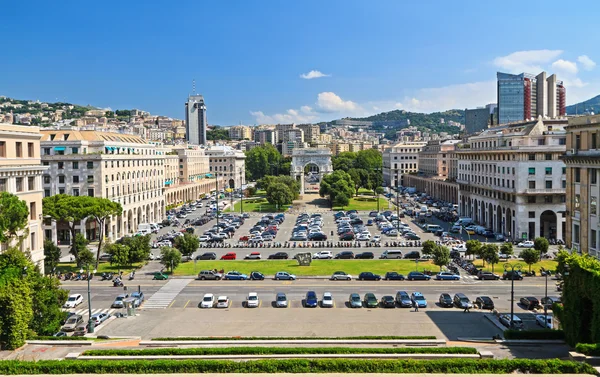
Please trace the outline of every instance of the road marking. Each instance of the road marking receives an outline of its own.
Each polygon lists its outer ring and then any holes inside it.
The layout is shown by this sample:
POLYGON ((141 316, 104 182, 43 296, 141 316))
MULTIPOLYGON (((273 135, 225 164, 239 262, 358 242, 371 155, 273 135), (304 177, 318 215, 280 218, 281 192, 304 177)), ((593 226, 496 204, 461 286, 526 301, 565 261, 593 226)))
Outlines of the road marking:
POLYGON ((168 307, 168 308, 172 308, 171 307, 175 302, 177 300, 173 300, 168 307))
MULTIPOLYGON (((190 302, 192 300, 188 300, 186 304, 185 304, 183 308, 185 309, 190 302)), ((175 302, 174 300, 173 302, 175 302)))

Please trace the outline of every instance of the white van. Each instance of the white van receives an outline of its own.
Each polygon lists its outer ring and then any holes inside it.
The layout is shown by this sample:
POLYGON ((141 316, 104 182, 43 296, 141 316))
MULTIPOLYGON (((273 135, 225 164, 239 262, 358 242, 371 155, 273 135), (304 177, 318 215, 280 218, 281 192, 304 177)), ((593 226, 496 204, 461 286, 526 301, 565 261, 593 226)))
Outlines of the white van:
POLYGON ((474 223, 472 219, 470 218, 465 217, 463 218, 459 218, 459 220, 454 224, 457 225, 462 226, 466 226, 470 225, 474 223))
POLYGON ((380 259, 402 259, 402 257, 403 255, 401 250, 385 250, 380 257, 380 259))
POLYGON ((441 226, 434 224, 428 224, 427 226, 426 224, 426 229, 424 229, 428 232, 432 232, 433 233, 440 230, 444 230, 443 229, 441 226))
POLYGON ((341 217, 335 221, 338 223, 347 222, 349 223, 351 221, 350 217, 341 217))
POLYGON ((139 224, 138 227, 138 232, 140 233, 143 231, 147 233, 145 234, 150 234, 153 230, 151 224, 143 223, 145 224, 139 224))

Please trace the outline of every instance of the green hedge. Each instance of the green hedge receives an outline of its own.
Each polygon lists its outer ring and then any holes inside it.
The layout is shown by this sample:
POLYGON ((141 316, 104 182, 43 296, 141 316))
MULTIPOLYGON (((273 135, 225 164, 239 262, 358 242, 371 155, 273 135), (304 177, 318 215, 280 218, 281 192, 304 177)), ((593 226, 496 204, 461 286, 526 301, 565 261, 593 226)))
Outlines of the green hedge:
POLYGON ((35 374, 118 374, 221 373, 455 373, 478 374, 506 374, 516 372, 534 374, 596 374, 595 369, 588 364, 555 359, 543 360, 520 359, 486 360, 453 359, 439 360, 360 360, 348 359, 322 360, 290 359, 286 360, 235 361, 195 360, 178 361, 174 360, 146 360, 124 361, 102 360, 45 360, 34 362, 11 360, 0 361, 0 375, 35 374))
POLYGON ((228 347, 226 348, 167 348, 145 349, 108 349, 88 350, 83 353, 84 356, 130 356, 183 355, 187 356, 192 355, 262 355, 317 354, 418 354, 477 354, 477 349, 468 347, 446 347, 382 348, 368 348, 334 347, 319 348, 307 347, 228 347))
POLYGON ((222 340, 226 341, 247 340, 431 340, 438 339, 434 336, 355 336, 353 337, 164 337, 152 338, 153 341, 220 341, 222 340))
POLYGON ((583 354, 590 356, 600 356, 600 344, 586 343, 578 343, 576 346, 576 351, 583 354))
POLYGON ((92 341, 95 339, 93 338, 89 338, 81 336, 55 337, 57 336, 31 336, 33 337, 28 337, 27 341, 28 340, 49 340, 53 341, 57 340, 64 341, 92 341))
POLYGON ((564 331, 560 330, 548 329, 542 329, 540 330, 529 330, 525 331, 509 330, 504 330, 504 335, 505 339, 520 340, 565 340, 565 335, 564 331))

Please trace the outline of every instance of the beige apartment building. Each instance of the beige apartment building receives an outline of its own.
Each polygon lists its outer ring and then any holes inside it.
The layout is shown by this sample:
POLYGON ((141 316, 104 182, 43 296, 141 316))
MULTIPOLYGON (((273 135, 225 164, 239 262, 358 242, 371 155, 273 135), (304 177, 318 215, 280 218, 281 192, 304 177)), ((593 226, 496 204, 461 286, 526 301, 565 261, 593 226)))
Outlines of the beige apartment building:
POLYGON ((225 187, 232 188, 240 188, 245 182, 245 163, 246 155, 240 150, 236 150, 229 146, 215 145, 205 150, 205 152, 209 158, 209 166, 210 174, 223 178, 223 184, 218 185, 221 188, 225 187))
POLYGON ((404 182, 404 176, 408 174, 415 173, 419 170, 419 152, 425 147, 426 143, 422 142, 402 142, 384 150, 382 155, 383 159, 383 173, 384 185, 391 188, 396 188, 400 186, 406 186, 406 182, 404 182))
POLYGON ((419 163, 419 172, 431 178, 446 180, 450 174, 451 164, 456 170, 456 156, 454 153, 456 145, 461 140, 432 140, 427 143, 419 153, 418 157, 419 163))
POLYGON ((253 131, 251 127, 245 126, 239 125, 241 126, 235 126, 229 127, 228 131, 229 133, 229 137, 233 140, 253 140, 253 131))
MULTIPOLYGON (((22 241, 19 246, 23 252, 29 251, 32 260, 44 273, 44 263, 42 223, 42 200, 43 196, 42 185, 42 176, 47 168, 42 165, 40 159, 40 141, 41 135, 37 127, 20 126, 5 124, 0 124, 0 190, 14 194, 26 203, 29 210, 29 220, 27 229, 20 234, 22 241)), ((7 249, 7 247, 17 245, 0 244, 0 253, 7 249)))
POLYGON ((304 136, 304 140, 303 141, 307 142, 311 142, 318 141, 320 136, 320 127, 319 125, 307 124, 300 124, 296 127, 303 131, 304 136))

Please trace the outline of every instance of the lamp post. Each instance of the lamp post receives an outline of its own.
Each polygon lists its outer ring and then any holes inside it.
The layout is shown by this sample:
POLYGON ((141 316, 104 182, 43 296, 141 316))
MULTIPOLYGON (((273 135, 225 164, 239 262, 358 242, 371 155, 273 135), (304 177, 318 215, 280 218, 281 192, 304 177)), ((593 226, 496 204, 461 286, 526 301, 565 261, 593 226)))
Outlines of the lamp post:
POLYGON ((544 300, 545 298, 546 303, 543 303, 544 307, 545 325, 545 327, 547 327, 548 321, 547 322, 548 317, 547 316, 547 304, 549 300, 548 297, 548 271, 546 271, 545 276, 545 295, 544 300))
POLYGON ((216 222, 218 226, 219 220, 219 190, 218 173, 219 172, 215 171, 216 183, 216 195, 215 193, 216 199, 216 222))
POLYGON ((244 214, 243 213, 243 209, 244 191, 244 179, 243 170, 240 166, 240 182, 241 182, 240 186, 241 190, 240 195, 241 193, 240 206, 240 215, 244 214))
POLYGON ((512 330, 514 323, 513 324, 514 313, 514 286, 515 274, 515 270, 520 271, 522 267, 520 263, 505 263, 504 266, 504 270, 506 271, 511 270, 511 310, 510 327, 512 330))
POLYGON ((377 204, 377 211, 379 214, 380 209, 379 196, 379 192, 378 194, 377 190, 380 186, 379 183, 378 174, 383 170, 379 167, 373 169, 375 171, 377 175, 375 177, 375 189, 377 204))
POLYGON ((397 187, 396 195, 396 199, 397 215, 398 220, 396 228, 397 228, 397 237, 400 236, 400 214, 399 203, 400 189, 401 188, 397 187))
MULTIPOLYGON (((89 263, 86 267, 87 290, 88 298, 88 332, 90 333, 94 333, 94 331, 95 325, 91 318, 92 316, 92 304, 91 299, 90 274, 89 263)), ((83 266, 80 270, 80 274, 83 274, 84 271, 83 266)), ((95 274, 97 269, 93 269, 93 274, 95 274)))

